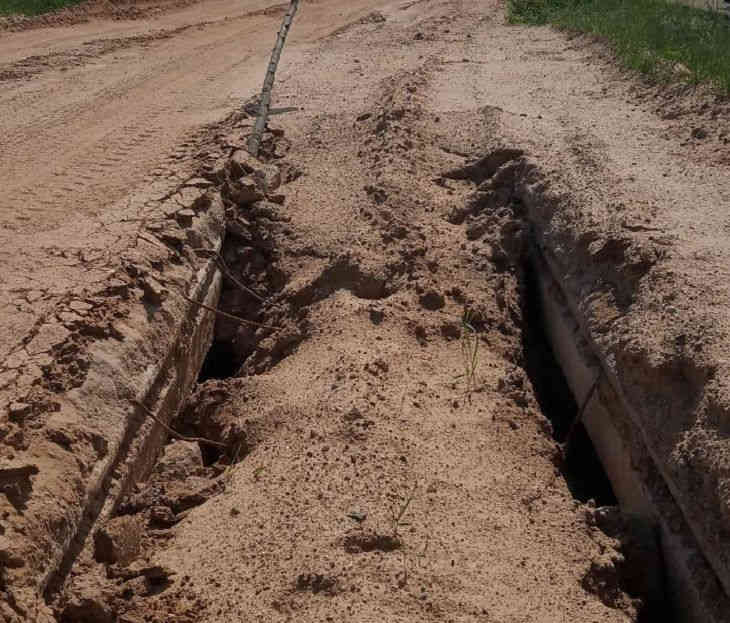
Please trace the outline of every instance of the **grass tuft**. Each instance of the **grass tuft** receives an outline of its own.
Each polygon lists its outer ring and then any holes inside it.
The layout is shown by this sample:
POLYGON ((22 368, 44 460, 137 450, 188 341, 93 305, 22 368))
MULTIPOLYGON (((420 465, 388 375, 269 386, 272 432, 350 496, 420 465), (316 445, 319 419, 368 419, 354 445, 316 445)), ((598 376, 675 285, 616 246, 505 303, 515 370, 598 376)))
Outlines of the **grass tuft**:
POLYGON ((82 0, 0 0, 0 15, 10 15, 14 14, 30 16, 45 13, 59 9, 70 5, 77 4, 82 0))
POLYGON ((597 35, 610 43, 621 61, 629 68, 645 73, 659 82, 666 82, 684 80, 694 83, 702 82, 711 84, 730 94, 730 19, 721 13, 694 8, 665 0, 508 0, 508 16, 511 23, 536 24, 552 24, 560 28, 597 35))
POLYGON ((404 519, 407 512, 416 495, 418 488, 418 482, 416 482, 413 487, 413 488, 407 496, 397 497, 390 509, 391 534, 393 539, 399 539, 399 528, 410 525, 404 519))
POLYGON ((479 343, 479 336, 473 322, 473 314, 468 310, 466 310, 462 319, 461 344, 462 357, 467 388, 467 393, 471 399, 471 392, 475 390, 477 385, 477 380, 476 373, 479 361, 478 353, 479 343))

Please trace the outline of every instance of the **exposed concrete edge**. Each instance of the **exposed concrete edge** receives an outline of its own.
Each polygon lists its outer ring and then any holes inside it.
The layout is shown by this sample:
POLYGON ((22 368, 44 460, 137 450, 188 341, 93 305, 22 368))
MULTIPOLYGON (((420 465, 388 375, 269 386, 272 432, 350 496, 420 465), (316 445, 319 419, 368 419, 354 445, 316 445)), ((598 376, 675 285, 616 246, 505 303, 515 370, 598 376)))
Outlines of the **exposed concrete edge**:
MULTIPOLYGON (((716 489, 702 493, 705 505, 701 513, 690 507, 696 500, 690 491, 682 489, 681 477, 687 479, 693 477, 689 467, 682 468, 675 474, 669 473, 671 458, 662 453, 669 451, 649 435, 642 411, 645 406, 638 395, 626 389, 624 382, 632 380, 630 375, 624 380, 625 369, 618 369, 616 359, 623 352, 608 353, 600 344, 609 343, 606 335, 594 335, 591 328, 594 324, 604 332, 610 329, 593 317, 595 296, 605 294, 602 290, 604 266, 592 264, 590 251, 580 246, 586 244, 586 239, 577 239, 579 225, 566 217, 568 213, 577 217, 591 212, 582 202, 595 200, 595 196, 576 188, 570 174, 545 176, 539 162, 528 156, 499 161, 497 170, 491 172, 489 182, 477 190, 498 193, 502 187, 508 188, 509 196, 519 200, 524 207, 522 217, 533 230, 533 239, 564 296, 566 305, 578 326, 587 349, 612 387, 622 412, 628 417, 642 442, 658 479, 662 482, 681 520, 686 522, 699 550, 698 554, 713 570, 710 586, 703 587, 703 592, 715 595, 725 604, 730 597, 730 549, 717 535, 716 528, 723 525, 723 511, 716 489)), ((491 147, 494 153, 511 152, 503 138, 491 147)), ((657 394, 664 398, 668 392, 654 385, 644 388, 648 395, 657 394)), ((622 267, 616 265, 615 279, 631 282, 631 276, 621 273, 622 267)), ((702 395, 706 394, 707 387, 696 382, 692 388, 702 395)), ((627 314, 624 308, 612 308, 619 318, 627 314)), ((706 475, 708 480, 720 477, 719 471, 706 475)), ((520 144, 520 138, 515 136, 509 144, 520 144)), ((602 232, 597 229, 595 233, 600 240, 602 232)))
MULTIPOLYGON (((5 605, 0 608, 0 620, 3 616, 40 621, 53 620, 45 603, 62 585, 66 575, 96 526, 110 515, 126 490, 151 468, 168 433, 133 402, 145 404, 161 422, 169 422, 178 411, 197 376, 212 339, 215 314, 190 302, 180 294, 215 307, 220 293, 221 276, 213 257, 201 258, 188 251, 172 254, 163 241, 153 244, 148 231, 148 249, 158 249, 159 253, 144 270, 162 294, 162 300, 151 304, 132 278, 128 287, 132 297, 109 299, 109 304, 125 311, 114 324, 117 337, 94 339, 87 348, 89 366, 82 385, 57 395, 58 407, 47 419, 42 431, 61 431, 68 442, 67 447, 45 434, 35 438, 29 448, 16 456, 18 464, 37 465, 26 504, 16 515, 23 528, 0 537, 0 571, 4 577, 5 605)), ((204 201, 195 201, 196 216, 181 230, 174 215, 165 217, 165 205, 158 211, 178 236, 183 235, 187 249, 203 247, 217 252, 221 250, 225 231, 225 210, 219 194, 211 190, 204 201)))
MULTIPOLYGON (((114 445, 108 459, 96 465, 88 486, 76 532, 65 545, 61 559, 50 569, 43 586, 54 589, 61 583, 97 525, 101 524, 110 517, 121 499, 137 481, 144 477, 154 465, 160 449, 168 436, 167 431, 153 420, 144 416, 121 391, 118 402, 110 405, 110 411, 117 412, 125 425, 122 435, 113 440, 114 445)), ((159 420, 168 423, 174 418, 190 391, 212 341, 215 315, 211 312, 187 302, 185 316, 173 329, 174 335, 165 358, 151 363, 143 379, 130 379, 144 382, 143 388, 134 395, 134 399, 148 406, 159 420)), ((196 276, 190 297, 213 307, 217 306, 221 285, 221 275, 214 261, 208 260, 196 276)), ((123 375, 123 370, 116 369, 100 360, 99 365, 109 377, 115 374, 123 375)))
POLYGON ((545 254, 533 245, 531 258, 537 277, 544 323, 548 337, 573 393, 581 404, 588 396, 595 382, 598 388, 584 410, 583 422, 611 482, 624 514, 649 527, 659 527, 661 554, 665 563, 664 569, 655 569, 657 577, 651 579, 654 585, 665 582, 662 593, 656 597, 668 599, 677 621, 696 623, 719 623, 727 620, 729 601, 719 588, 718 578, 702 553, 700 546, 658 471, 640 432, 630 416, 624 400, 616 390, 615 379, 605 373, 606 363, 600 352, 591 347, 568 295, 555 278, 558 274, 545 254))
MULTIPOLYGON (((703 542, 701 536, 704 532, 683 509, 680 501, 682 497, 670 475, 666 473, 663 462, 657 454, 646 434, 640 418, 628 397, 616 372, 615 366, 611 358, 606 355, 592 337, 587 321, 580 311, 579 301, 575 300, 566 287, 560 285, 567 307, 575 320, 582 336, 596 360, 599 364, 603 374, 610 383, 622 410, 628 417, 639 433, 647 453, 666 486, 677 506, 682 512, 682 517, 688 523, 705 558, 713 568, 718 581, 722 584, 726 595, 730 595, 730 578, 725 572, 723 565, 715 559, 713 549, 703 542)), ((556 259, 552 255, 539 232, 537 238, 541 253, 558 284, 560 275, 565 273, 559 270, 556 259)))

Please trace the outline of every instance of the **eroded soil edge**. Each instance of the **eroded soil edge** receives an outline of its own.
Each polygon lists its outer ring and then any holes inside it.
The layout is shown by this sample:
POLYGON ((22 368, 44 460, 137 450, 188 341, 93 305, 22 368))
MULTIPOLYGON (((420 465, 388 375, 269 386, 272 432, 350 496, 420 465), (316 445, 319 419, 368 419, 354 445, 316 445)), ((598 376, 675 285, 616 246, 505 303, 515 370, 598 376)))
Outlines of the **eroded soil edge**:
MULTIPOLYGON (((418 69, 396 73, 379 82, 356 113, 313 113, 304 125, 271 130, 262 162, 243 152, 249 121, 236 114, 218 128, 201 173, 151 200, 134 247, 100 292, 75 293, 22 344, 13 367, 39 379, 13 405, 4 438, 13 464, 4 472, 3 613, 8 620, 115 621, 216 621, 233 617, 256 619, 443 619, 612 621, 666 619, 666 598, 689 592, 695 620, 724 620, 727 554, 722 539, 722 466, 700 451, 690 457, 706 470, 688 469, 671 449, 672 437, 655 433, 663 407, 677 398, 671 425, 683 426, 697 413, 722 414, 722 403, 704 395, 715 371, 681 349, 657 357, 624 329, 646 284, 661 282, 667 246, 633 225, 625 231, 586 221, 579 193, 562 170, 544 169, 519 142, 500 138, 500 109, 493 107, 441 117, 430 110, 429 79, 448 64, 418 55, 418 69), (687 503, 698 484, 703 492, 703 517, 687 503)), ((425 19, 402 47, 454 26, 441 16, 425 19)), ((355 28, 380 28, 387 18, 375 13, 355 28)))
MULTIPOLYGON (((565 441, 560 422, 546 418, 546 410, 577 412, 575 399, 541 387, 530 360, 536 349, 550 349, 535 322, 535 284, 531 282, 529 252, 534 235, 515 177, 529 165, 520 149, 498 148, 464 166, 464 159, 434 147, 418 97, 428 72, 405 72, 384 82, 377 102, 352 125, 331 118, 318 121, 350 134, 358 153, 336 154, 355 176, 363 199, 345 208, 357 245, 323 220, 301 220, 309 178, 319 177, 314 158, 284 156, 291 146, 279 132, 273 134, 267 163, 256 162, 240 149, 209 170, 227 210, 226 241, 215 261, 224 274, 219 317, 199 382, 172 426, 182 436, 205 438, 215 444, 170 439, 150 477, 138 483, 88 545, 54 607, 61 621, 208 620, 234 615, 316 618, 321 612, 347 614, 360 594, 366 611, 378 603, 389 612, 416 612, 426 620, 460 615, 498 619, 516 608, 543 610, 547 599, 554 611, 615 620, 650 620, 664 596, 656 547, 640 539, 617 507, 600 465, 576 493, 574 477, 586 464, 566 455, 554 439, 565 441), (484 596, 482 586, 526 582, 537 575, 545 581, 506 604, 499 591, 484 596), (495 564, 473 568, 468 562, 488 559, 495 564), (562 531, 570 548, 550 536, 562 531)), ((590 440, 584 432, 573 448, 591 454, 590 440)), ((319 192, 338 192, 326 182, 319 192)))

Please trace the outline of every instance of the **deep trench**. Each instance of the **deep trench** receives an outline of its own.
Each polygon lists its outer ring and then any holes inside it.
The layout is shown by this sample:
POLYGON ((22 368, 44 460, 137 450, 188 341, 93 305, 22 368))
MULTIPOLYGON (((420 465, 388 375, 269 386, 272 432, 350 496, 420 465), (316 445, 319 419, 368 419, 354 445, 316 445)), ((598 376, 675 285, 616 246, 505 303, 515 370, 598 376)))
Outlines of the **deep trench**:
MULTIPOLYGON (((584 504, 592 500, 597 508, 619 506, 610 481, 585 427, 581 422, 574 424, 580 413, 580 406, 572 392, 560 363, 553 350, 544 321, 542 303, 538 282, 537 267, 526 257, 520 267, 522 278, 521 298, 523 317, 522 347, 525 370, 533 387, 540 408, 551 424, 553 438, 563 449, 561 472, 573 497, 584 504)), ((642 562, 634 563, 631 552, 624 551, 631 566, 630 572, 622 575, 622 589, 632 596, 641 598, 643 604, 638 612, 637 623, 671 623, 674 619, 665 600, 658 601, 647 596, 641 587, 642 582, 632 578, 657 571, 642 568, 642 562)), ((200 369, 198 384, 213 379, 226 379, 237 376, 245 360, 237 350, 232 339, 214 338, 200 369)), ((220 459, 220 449, 201 445, 204 465, 210 465, 220 459)))
POLYGON ((618 503, 608 477, 595 450, 592 442, 582 422, 578 422, 571 434, 570 444, 565 444, 569 432, 579 414, 579 407, 553 350, 544 326, 542 308, 535 268, 529 261, 525 261, 523 267, 523 303, 524 325, 522 337, 523 354, 526 370, 542 412, 551 423, 554 440, 563 446, 565 451, 562 466, 562 473, 574 498, 585 503, 592 499, 599 506, 613 506, 618 503))
MULTIPOLYGON (((525 368, 542 412, 551 421, 553 438, 562 448, 561 472, 574 498, 583 503, 592 500, 597 507, 619 505, 611 483, 584 425, 580 421, 574 426, 576 418, 580 416, 580 406, 572 392, 560 363, 553 350, 544 320, 536 266, 527 258, 522 264, 522 302, 524 322, 522 340, 525 368)), ((623 544, 623 551, 626 561, 621 573, 621 588, 629 594, 642 600, 637 613, 637 623, 673 623, 677 619, 664 591, 666 576, 662 556, 648 557, 629 541, 623 544), (646 578, 657 578, 660 586, 659 592, 646 578)), ((656 532, 656 552, 661 550, 656 532)))
POLYGON ((226 379, 235 375, 239 368, 241 363, 230 340, 218 340, 214 339, 203 361, 198 377, 198 383, 202 383, 208 380, 215 379, 226 379))
MULTIPOLYGON (((593 501, 596 507, 615 507, 618 502, 606 473, 583 423, 573 424, 579 416, 580 409, 551 345, 545 324, 536 268, 526 257, 520 267, 522 278, 521 300, 523 315, 522 348, 525 368, 541 410, 551 423, 553 439, 563 448, 561 472, 573 497, 583 503, 593 501), (570 443, 565 443, 570 433, 570 443)), ((199 371, 198 384, 213 379, 227 379, 237 375, 245 360, 236 349, 232 338, 214 338, 199 371)), ((631 552, 624 552, 632 567, 631 571, 622 578, 622 588, 632 596, 642 598, 643 604, 638 613, 637 623, 669 623, 673 620, 664 603, 648 598, 640 586, 641 582, 632 580, 632 575, 643 575, 642 563, 633 563, 631 552)), ((204 465, 211 465, 220 458, 220 449, 201 445, 204 465)))

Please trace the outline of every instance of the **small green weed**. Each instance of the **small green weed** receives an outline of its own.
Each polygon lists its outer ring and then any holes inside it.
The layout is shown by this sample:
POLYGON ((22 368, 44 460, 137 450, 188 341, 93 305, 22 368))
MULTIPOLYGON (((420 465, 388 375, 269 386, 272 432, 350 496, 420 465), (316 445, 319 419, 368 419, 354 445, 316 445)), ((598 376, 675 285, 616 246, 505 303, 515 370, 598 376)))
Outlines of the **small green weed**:
POLYGON ((470 310, 466 310, 462 319, 461 342, 461 347, 464 370, 464 376, 466 380, 468 394, 475 390, 477 384, 476 373, 478 365, 479 345, 479 335, 473 323, 473 315, 470 310))
POLYGON ((396 498, 390 508, 390 512, 391 534, 393 539, 398 539, 400 528, 411 525, 404 520, 408 510, 416 495, 418 487, 417 481, 408 495, 396 498))

